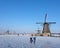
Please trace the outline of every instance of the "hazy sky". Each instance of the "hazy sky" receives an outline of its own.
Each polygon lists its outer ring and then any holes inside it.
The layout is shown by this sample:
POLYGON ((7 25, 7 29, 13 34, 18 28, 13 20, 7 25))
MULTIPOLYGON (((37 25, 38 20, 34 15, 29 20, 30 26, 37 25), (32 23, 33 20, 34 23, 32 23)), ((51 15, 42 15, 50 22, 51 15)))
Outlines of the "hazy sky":
POLYGON ((50 25, 51 31, 52 32, 59 32, 60 30, 60 1, 58 0, 0 0, 0 32, 5 32, 7 30, 19 32, 29 32, 27 33, 31 32, 35 32, 39 26, 40 30, 42 30, 42 26, 41 25, 37 25, 34 23, 39 22, 44 22, 44 16, 46 12, 48 14, 47 21, 50 22, 56 22, 56 24, 54 24, 50 25))

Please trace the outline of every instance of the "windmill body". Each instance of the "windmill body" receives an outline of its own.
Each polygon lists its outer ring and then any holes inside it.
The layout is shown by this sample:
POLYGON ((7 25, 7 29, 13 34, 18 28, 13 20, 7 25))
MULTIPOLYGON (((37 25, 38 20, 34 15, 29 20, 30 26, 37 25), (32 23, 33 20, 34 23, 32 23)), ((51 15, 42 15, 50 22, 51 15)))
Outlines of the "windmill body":
POLYGON ((49 24, 48 23, 44 23, 42 32, 43 36, 51 36, 50 27, 49 29, 49 24))
POLYGON ((49 24, 48 23, 44 23, 43 28, 43 29, 42 33, 50 33, 49 24))

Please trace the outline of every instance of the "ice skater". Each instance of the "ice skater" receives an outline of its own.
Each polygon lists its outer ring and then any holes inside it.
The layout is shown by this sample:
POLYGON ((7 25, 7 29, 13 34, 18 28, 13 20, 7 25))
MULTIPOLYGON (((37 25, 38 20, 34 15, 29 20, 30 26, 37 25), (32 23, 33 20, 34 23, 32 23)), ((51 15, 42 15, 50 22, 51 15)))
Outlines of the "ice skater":
POLYGON ((36 41, 36 37, 34 37, 33 39, 34 41, 34 45, 36 41))
POLYGON ((33 41, 32 37, 30 37, 30 43, 34 42, 33 41))

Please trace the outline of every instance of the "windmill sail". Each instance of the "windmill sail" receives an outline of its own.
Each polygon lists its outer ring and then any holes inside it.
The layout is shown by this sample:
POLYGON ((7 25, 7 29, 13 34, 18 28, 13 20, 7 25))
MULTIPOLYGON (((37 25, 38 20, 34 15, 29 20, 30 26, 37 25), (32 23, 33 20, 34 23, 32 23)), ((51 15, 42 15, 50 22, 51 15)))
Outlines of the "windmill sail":
POLYGON ((47 12, 45 15, 45 21, 46 23, 47 16, 47 12))

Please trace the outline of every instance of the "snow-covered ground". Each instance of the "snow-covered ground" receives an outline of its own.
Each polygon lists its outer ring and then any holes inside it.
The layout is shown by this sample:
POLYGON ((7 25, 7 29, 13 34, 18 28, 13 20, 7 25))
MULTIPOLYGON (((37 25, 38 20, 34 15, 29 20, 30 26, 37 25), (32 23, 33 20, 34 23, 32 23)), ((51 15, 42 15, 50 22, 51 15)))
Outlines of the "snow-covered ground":
POLYGON ((0 35, 0 48, 60 48, 60 38, 58 37, 41 37, 37 36, 36 39, 35 45, 34 42, 30 43, 30 36, 23 36, 11 35, 0 35))

